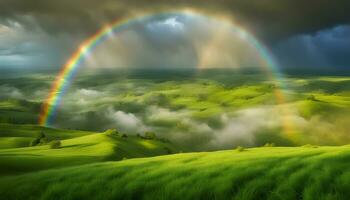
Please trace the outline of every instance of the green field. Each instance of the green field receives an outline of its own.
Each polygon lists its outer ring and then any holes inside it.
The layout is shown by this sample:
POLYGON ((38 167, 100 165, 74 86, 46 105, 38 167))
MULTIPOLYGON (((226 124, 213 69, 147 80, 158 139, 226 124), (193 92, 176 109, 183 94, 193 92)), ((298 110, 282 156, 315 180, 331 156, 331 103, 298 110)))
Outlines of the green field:
POLYGON ((0 200, 350 200, 350 0, 143 0, 0 0, 0 200))
POLYGON ((179 154, 149 158, 142 158, 119 161, 85 165, 30 173, 24 175, 4 177, 0 178, 0 189, 3 199, 327 199, 331 200, 338 199, 345 199, 349 196, 350 176, 349 170, 350 146, 334 147, 326 147, 306 146, 289 148, 277 147, 254 148, 241 151, 234 150, 205 153, 195 153, 179 154))
POLYGON ((331 199, 348 199, 350 184, 349 162, 350 158, 350 123, 350 78, 343 76, 312 76, 292 75, 282 80, 284 101, 280 103, 274 94, 281 82, 269 79, 260 74, 248 73, 237 74, 224 71, 205 71, 197 74, 163 77, 135 74, 82 74, 78 76, 63 98, 51 128, 37 125, 40 107, 46 96, 54 77, 50 74, 34 74, 19 78, 0 79, 0 138, 0 199, 331 199))
POLYGON ((1 135, 0 136, 0 175, 19 174, 26 172, 76 165, 106 161, 122 160, 122 159, 162 155, 177 152, 170 143, 161 141, 154 139, 147 139, 135 136, 124 137, 120 134, 115 133, 111 130, 101 133, 66 130, 51 129, 30 125, 16 125, 0 124, 1 135), (35 138, 36 133, 44 132, 49 141, 44 144, 31 147, 30 142, 35 138), (61 146, 57 149, 50 148, 50 141, 61 139, 61 146))
MULTIPOLYGON (((346 76, 319 76, 291 75, 281 80, 271 79, 259 73, 241 73, 222 70, 210 70, 184 75, 174 75, 157 72, 150 74, 121 74, 117 72, 103 73, 82 73, 74 80, 61 101, 57 114, 52 123, 54 127, 69 129, 102 132, 108 129, 117 129, 122 132, 133 135, 142 134, 146 131, 153 131, 158 137, 170 140, 184 151, 222 150, 241 145, 250 147, 261 146, 267 143, 274 143, 279 146, 298 146, 307 144, 326 145, 347 145, 350 141, 350 137, 348 133, 350 116, 350 78, 346 76), (282 90, 284 98, 283 102, 277 100, 275 93, 281 83, 285 86, 282 90), (284 121, 288 121, 292 134, 284 132, 284 121), (242 127, 237 130, 232 125, 239 123, 242 127), (226 140, 220 140, 220 137, 234 135, 226 140), (248 131, 245 127, 251 127, 248 131)), ((45 98, 48 92, 50 84, 54 77, 50 74, 39 74, 21 78, 0 79, 0 90, 7 90, 0 99, 0 122, 15 124, 33 124, 37 122, 40 109, 40 104, 45 98), (8 94, 18 94, 14 96, 8 94)))

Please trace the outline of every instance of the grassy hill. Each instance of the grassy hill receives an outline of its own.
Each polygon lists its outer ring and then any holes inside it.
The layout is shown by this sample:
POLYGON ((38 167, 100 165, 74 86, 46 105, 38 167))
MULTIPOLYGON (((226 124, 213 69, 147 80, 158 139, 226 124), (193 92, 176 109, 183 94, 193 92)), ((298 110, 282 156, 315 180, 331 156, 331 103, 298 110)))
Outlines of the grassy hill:
POLYGON ((174 152, 176 152, 170 143, 162 142, 155 139, 152 140, 134 136, 124 136, 111 131, 100 133, 66 130, 52 129, 31 125, 15 125, 1 124, 0 129, 0 175, 4 175, 15 174, 52 168, 64 167, 89 163, 114 160, 120 160, 126 158, 144 157, 168 154, 174 152), (49 141, 54 139, 61 139, 61 147, 57 149, 50 148, 49 142, 47 144, 29 147, 30 140, 34 139, 36 134, 43 130, 47 136, 49 141))
POLYGON ((350 195, 350 145, 333 147, 327 145, 342 145, 349 144, 350 138, 350 96, 349 77, 288 76, 284 81, 285 85, 286 102, 282 105, 278 104, 275 97, 276 82, 256 74, 247 74, 209 73, 168 80, 137 77, 126 78, 116 77, 115 73, 108 74, 79 76, 74 82, 65 96, 55 120, 55 126, 68 129, 55 129, 26 124, 36 124, 41 103, 47 95, 44 85, 49 88, 51 78, 44 76, 36 76, 26 79, 0 80, 0 114, 0 199, 187 199, 347 199, 350 195), (271 142, 279 146, 299 146, 310 143, 322 146, 307 145, 300 147, 265 147, 211 152, 176 154, 182 150, 191 151, 203 151, 228 148, 232 149, 238 145, 257 147, 271 142), (169 139, 174 144, 158 139, 149 139, 139 136, 127 136, 112 130, 104 131, 115 127, 132 135, 149 130, 154 131, 155 135, 169 139), (283 114, 292 125, 292 133, 286 133, 281 129, 282 125, 278 119, 283 114), (60 140, 60 146, 54 149, 50 144, 55 140, 60 140), (41 135, 45 135, 44 140, 34 144, 41 135), (91 131, 78 131, 69 129, 82 129, 91 131), (243 135, 248 137, 230 137, 243 135))
MULTIPOLYGON (((220 150, 238 145, 251 146, 260 146, 266 143, 274 143, 279 146, 312 144, 323 145, 344 145, 350 143, 350 137, 348 133, 350 116, 350 78, 346 76, 288 75, 280 82, 276 80, 272 80, 263 73, 254 72, 241 72, 219 69, 213 70, 201 70, 189 76, 183 76, 175 73, 170 77, 158 76, 166 72, 155 72, 151 77, 136 73, 124 74, 119 71, 113 71, 97 73, 83 73, 76 77, 63 97, 61 105, 52 121, 54 126, 69 129, 87 130, 100 132, 110 128, 118 127, 118 130, 134 134, 141 133, 146 129, 154 132, 160 137, 169 139, 177 146, 190 151, 220 150), (243 128, 233 131, 239 135, 245 135, 246 127, 251 131, 255 139, 232 139, 232 142, 217 142, 219 135, 226 133, 234 123, 239 123, 243 128), (286 126, 282 122, 283 118, 288 118, 291 125, 293 134, 299 137, 290 137, 281 131, 286 126), (283 91, 285 98, 285 103, 281 106, 275 95, 276 89, 279 84, 283 85, 283 91), (260 119, 270 119, 271 117, 271 122, 260 123, 260 119), (262 116, 255 118, 252 113, 257 112, 262 116), (129 119, 133 123, 123 123, 125 118, 129 119), (284 108, 289 112, 285 115, 284 108)), ((25 124, 36 124, 41 104, 47 95, 50 84, 54 79, 54 74, 33 74, 20 78, 0 78, 0 123, 25 124)), ((25 147, 30 139, 7 136, 0 141, 1 148, 18 147, 25 147)))
POLYGON ((6 123, 27 124, 35 124, 38 120, 38 114, 40 111, 40 103, 23 100, 13 99, 1 99, 0 97, 0 123, 6 123))
POLYGON ((142 158, 64 168, 0 178, 0 192, 3 199, 333 199, 346 199, 350 194, 349 190, 350 184, 350 146, 328 147, 305 146, 284 148, 280 147, 267 147, 247 149, 243 151, 232 150, 226 151, 197 153, 179 154, 149 158, 142 158))
POLYGON ((49 140, 60 139, 67 139, 96 133, 94 132, 82 131, 72 130, 66 130, 43 127, 35 125, 30 125, 8 124, 0 124, 0 149, 8 148, 27 147, 29 146, 31 141, 36 138, 39 133, 43 133, 47 136, 49 140))

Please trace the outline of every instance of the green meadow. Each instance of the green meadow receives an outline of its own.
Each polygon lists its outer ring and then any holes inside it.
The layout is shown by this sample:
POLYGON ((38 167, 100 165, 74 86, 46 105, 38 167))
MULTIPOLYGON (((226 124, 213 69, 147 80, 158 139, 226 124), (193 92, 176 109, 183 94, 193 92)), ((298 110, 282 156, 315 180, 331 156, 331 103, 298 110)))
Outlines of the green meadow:
POLYGON ((154 139, 148 139, 140 137, 123 135, 113 130, 108 130, 102 133, 68 130, 50 129, 32 125, 17 125, 1 124, 0 129, 2 134, 0 139, 1 143, 0 156, 0 175, 14 175, 53 168, 57 168, 106 161, 112 161, 130 158, 144 157, 161 155, 175 153, 176 149, 169 143, 154 139), (45 133, 46 143, 34 146, 30 146, 30 141, 33 141, 38 133, 45 133), (61 144, 58 148, 51 148, 50 141, 60 140, 61 144))
POLYGON ((290 75, 281 80, 271 79, 256 72, 236 72, 221 70, 210 70, 197 72, 187 71, 177 73, 151 72, 116 72, 82 73, 77 76, 62 100, 50 128, 37 125, 41 104, 45 99, 54 78, 52 73, 30 74, 20 77, 0 78, 0 199, 333 199, 345 199, 350 195, 348 190, 349 184, 350 134, 350 78, 346 76, 290 75), (283 101, 276 97, 276 91, 283 93, 283 101))
POLYGON ((177 154, 173 155, 108 162, 45 170, 13 176, 5 176, 0 179, 0 189, 3 199, 333 199, 346 199, 349 194, 349 169, 350 150, 349 146, 331 147, 305 146, 301 147, 265 147, 246 149, 242 151, 231 150, 212 152, 177 154))

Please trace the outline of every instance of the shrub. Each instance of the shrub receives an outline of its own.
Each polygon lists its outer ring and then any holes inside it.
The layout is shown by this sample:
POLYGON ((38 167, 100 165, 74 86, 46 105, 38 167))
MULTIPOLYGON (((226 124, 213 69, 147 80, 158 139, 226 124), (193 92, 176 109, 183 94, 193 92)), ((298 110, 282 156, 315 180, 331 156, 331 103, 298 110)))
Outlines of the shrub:
POLYGON ((310 148, 318 148, 318 146, 316 145, 307 144, 301 147, 310 148))
POLYGON ((50 142, 50 148, 53 149, 57 149, 61 147, 61 141, 59 140, 54 140, 50 142))
POLYGON ((236 149, 238 152, 242 152, 245 151, 245 148, 241 146, 237 146, 236 149))
POLYGON ((30 146, 36 146, 40 143, 40 139, 36 138, 32 140, 30 144, 30 146))
POLYGON ((172 150, 170 148, 166 147, 164 147, 165 150, 167 154, 172 154, 172 150))
POLYGON ((227 102, 222 102, 219 104, 223 107, 229 107, 229 103, 227 102))
POLYGON ((119 136, 119 132, 115 129, 109 129, 105 131, 106 135, 115 136, 119 136))
POLYGON ((123 135, 120 137, 125 138, 127 138, 129 136, 125 134, 121 134, 123 135))
POLYGON ((146 99, 146 103, 148 104, 155 105, 164 106, 168 106, 170 101, 166 95, 162 93, 155 93, 157 94, 152 94, 151 96, 146 99))
POLYGON ((275 147, 275 143, 267 143, 263 146, 266 147, 275 147))
POLYGON ((41 138, 46 138, 46 136, 44 132, 42 131, 38 133, 37 134, 36 138, 43 139, 41 138))
POLYGON ((208 95, 203 93, 202 94, 198 94, 198 101, 204 101, 208 99, 208 95))
POLYGON ((148 139, 152 139, 150 140, 155 139, 156 139, 156 134, 153 132, 147 131, 149 132, 145 132, 145 138, 148 139))
POLYGON ((44 137, 42 139, 41 137, 39 144, 42 145, 46 144, 48 142, 48 138, 44 137))
POLYGON ((316 97, 313 95, 309 95, 307 98, 307 100, 313 101, 317 101, 316 97))

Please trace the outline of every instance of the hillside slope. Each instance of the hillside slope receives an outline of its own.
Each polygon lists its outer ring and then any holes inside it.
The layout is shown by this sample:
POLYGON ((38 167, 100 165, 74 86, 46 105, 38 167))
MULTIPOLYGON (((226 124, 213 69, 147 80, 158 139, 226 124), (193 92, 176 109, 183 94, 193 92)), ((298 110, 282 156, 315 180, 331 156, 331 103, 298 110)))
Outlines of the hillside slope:
POLYGON ((176 152, 175 148, 169 143, 160 141, 156 139, 152 140, 134 136, 124 136, 114 133, 110 130, 102 133, 87 132, 41 128, 36 126, 16 126, 17 128, 7 132, 2 130, 7 130, 6 127, 12 125, 0 125, 0 175, 5 175, 16 174, 41 170, 46 169, 64 167, 104 161, 110 161, 119 160, 127 158, 145 157, 162 155, 176 152), (49 144, 28 147, 29 143, 28 139, 33 139, 36 133, 44 130, 49 140, 56 139, 61 139, 61 147, 57 149, 51 149, 49 144), (20 144, 27 145, 22 148, 20 144))
POLYGON ((236 150, 215 152, 179 154, 148 158, 142 158, 95 164, 31 173, 24 175, 5 177, 0 178, 0 192, 3 199, 233 199, 345 199, 350 196, 349 186, 350 188, 350 146, 334 147, 320 147, 306 146, 304 147, 268 147, 248 149, 243 151, 236 150))
POLYGON ((37 137, 37 134, 44 133, 46 137, 50 140, 59 139, 68 139, 97 133, 95 132, 81 131, 75 130, 70 130, 56 129, 44 127, 36 125, 26 125, 14 124, 0 123, 0 149, 9 148, 27 147, 30 146, 30 142, 37 137))

